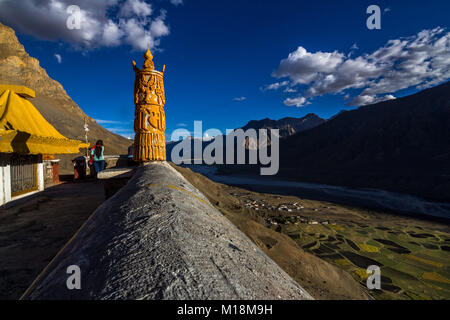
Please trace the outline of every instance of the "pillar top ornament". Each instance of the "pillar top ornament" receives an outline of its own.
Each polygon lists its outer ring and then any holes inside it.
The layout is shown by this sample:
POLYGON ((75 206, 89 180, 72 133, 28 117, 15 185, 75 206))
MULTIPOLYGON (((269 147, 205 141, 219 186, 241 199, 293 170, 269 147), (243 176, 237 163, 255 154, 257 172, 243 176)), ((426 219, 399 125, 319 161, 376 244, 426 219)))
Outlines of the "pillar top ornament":
POLYGON ((149 49, 148 48, 146 52, 144 55, 144 61, 143 70, 153 70, 155 69, 153 61, 153 56, 149 49))
MULTIPOLYGON (((141 70, 138 68, 137 67, 135 61, 133 61, 133 67, 135 72, 158 72, 160 71, 156 71, 155 68, 153 60, 153 56, 150 50, 148 48, 143 57, 144 57, 144 62, 143 67, 141 70)), ((164 74, 165 69, 165 65, 164 64, 162 71, 159 73, 164 74)))

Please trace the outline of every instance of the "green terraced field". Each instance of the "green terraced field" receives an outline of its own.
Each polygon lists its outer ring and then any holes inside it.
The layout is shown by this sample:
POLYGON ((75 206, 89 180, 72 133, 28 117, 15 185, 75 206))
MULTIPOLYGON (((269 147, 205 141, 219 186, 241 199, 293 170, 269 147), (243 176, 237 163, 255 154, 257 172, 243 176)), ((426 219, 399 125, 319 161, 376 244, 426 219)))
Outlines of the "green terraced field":
POLYGON ((304 250, 345 270, 366 288, 367 266, 374 264, 380 266, 382 278, 381 290, 366 291, 376 299, 450 299, 450 224, 383 212, 319 201, 304 199, 292 196, 259 193, 228 186, 230 195, 239 200, 242 207, 254 220, 275 231, 286 234, 304 250))
POLYGON ((450 299, 450 253, 440 248, 448 243, 448 233, 428 229, 412 227, 397 228, 375 225, 370 227, 370 221, 366 221, 364 225, 339 223, 329 225, 317 224, 284 224, 284 231, 290 236, 304 249, 344 269, 351 274, 364 285, 367 276, 364 269, 373 264, 380 266, 382 275, 382 290, 370 291, 376 299, 450 299))

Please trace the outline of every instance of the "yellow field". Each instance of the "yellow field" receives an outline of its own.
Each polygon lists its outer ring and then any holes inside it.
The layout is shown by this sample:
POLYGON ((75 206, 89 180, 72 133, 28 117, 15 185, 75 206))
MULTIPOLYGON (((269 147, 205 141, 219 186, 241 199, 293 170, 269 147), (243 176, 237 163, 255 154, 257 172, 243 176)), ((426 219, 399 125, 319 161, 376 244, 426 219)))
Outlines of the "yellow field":
POLYGON ((443 283, 450 284, 450 280, 446 278, 435 272, 426 272, 422 274, 422 278, 426 280, 429 280, 438 282, 443 283))
POLYGON ((426 259, 411 255, 406 255, 407 258, 413 260, 426 264, 436 267, 442 268, 443 266, 444 265, 438 262, 433 261, 426 259))
POLYGON ((368 277, 368 275, 366 269, 358 268, 356 271, 355 269, 355 273, 359 276, 361 280, 367 279, 368 277))
POLYGON ((378 247, 366 244, 358 244, 359 246, 363 251, 372 253, 379 252, 379 248, 378 247))
POLYGON ((337 225, 331 225, 330 227, 336 230, 340 231, 344 231, 345 230, 342 226, 335 224, 337 225))
POLYGON ((352 265, 348 260, 344 259, 337 259, 339 260, 335 260, 335 263, 341 266, 348 266, 352 265))

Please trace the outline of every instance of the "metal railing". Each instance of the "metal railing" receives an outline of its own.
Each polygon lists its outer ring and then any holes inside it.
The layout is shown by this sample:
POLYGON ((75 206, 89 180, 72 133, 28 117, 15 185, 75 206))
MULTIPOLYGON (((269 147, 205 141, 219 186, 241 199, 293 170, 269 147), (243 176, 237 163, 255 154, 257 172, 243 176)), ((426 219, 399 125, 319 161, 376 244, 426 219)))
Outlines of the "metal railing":
POLYGON ((29 164, 11 164, 11 194, 13 197, 33 191, 38 190, 37 175, 37 166, 34 162, 29 164))

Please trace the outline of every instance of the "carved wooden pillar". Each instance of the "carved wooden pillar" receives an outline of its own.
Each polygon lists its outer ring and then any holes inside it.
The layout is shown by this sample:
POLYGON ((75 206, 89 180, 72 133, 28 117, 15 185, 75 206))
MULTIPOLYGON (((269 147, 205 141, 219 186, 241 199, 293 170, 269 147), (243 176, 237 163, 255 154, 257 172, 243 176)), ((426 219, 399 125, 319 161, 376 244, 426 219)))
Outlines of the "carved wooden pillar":
POLYGON ((153 57, 149 49, 144 56, 145 61, 142 69, 137 68, 133 60, 133 68, 135 72, 135 87, 134 91, 135 109, 135 114, 134 129, 135 133, 134 150, 134 161, 138 162, 161 161, 166 161, 166 155, 165 132, 166 127, 164 107, 165 103, 165 97, 163 79, 165 68, 160 72, 155 70, 153 61, 153 57))

